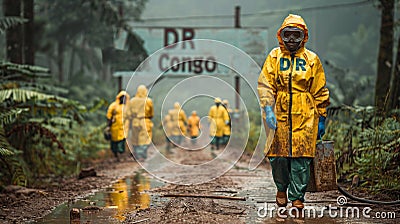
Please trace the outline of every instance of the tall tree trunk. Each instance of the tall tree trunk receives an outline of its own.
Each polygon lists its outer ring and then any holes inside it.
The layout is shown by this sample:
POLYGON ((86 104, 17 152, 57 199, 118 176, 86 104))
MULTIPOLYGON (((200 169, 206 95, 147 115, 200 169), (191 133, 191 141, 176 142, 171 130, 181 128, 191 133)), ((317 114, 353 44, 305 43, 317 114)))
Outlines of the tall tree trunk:
POLYGON ((27 64, 33 65, 34 63, 34 1, 32 0, 23 0, 23 6, 24 18, 28 20, 24 25, 24 50, 23 48, 24 54, 24 63, 27 64))
POLYGON ((396 109, 400 109, 400 37, 398 40, 398 46, 396 60, 395 66, 395 70, 392 77, 392 81, 390 86, 388 102, 387 110, 396 109))
POLYGON ((378 60, 378 72, 376 81, 375 94, 375 104, 379 112, 383 112, 385 109, 385 105, 387 98, 388 91, 391 79, 391 65, 393 65, 393 34, 394 12, 394 0, 380 0, 381 5, 382 9, 381 16, 380 41, 378 60))
POLYGON ((59 82, 62 83, 64 82, 64 51, 65 47, 63 42, 61 41, 59 41, 58 44, 57 64, 58 68, 59 82))
POLYGON ((75 69, 75 49, 76 48, 72 47, 70 58, 69 71, 68 78, 69 80, 73 77, 75 69))
MULTIPOLYGON (((23 36, 22 27, 22 25, 18 25, 11 28, 6 31, 6 45, 7 59, 12 62, 22 64, 23 62, 23 56, 22 51, 23 45, 23 41, 21 37, 23 36)), ((12 16, 21 17, 21 0, 3 0, 3 8, 4 14, 7 18, 7 16, 12 16)))

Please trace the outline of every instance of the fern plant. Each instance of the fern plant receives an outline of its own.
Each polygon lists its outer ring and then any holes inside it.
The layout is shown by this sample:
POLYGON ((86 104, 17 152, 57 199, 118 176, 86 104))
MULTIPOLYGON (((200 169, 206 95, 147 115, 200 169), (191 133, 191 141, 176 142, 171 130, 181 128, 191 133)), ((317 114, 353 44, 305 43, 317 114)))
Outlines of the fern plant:
POLYGON ((398 180, 400 177, 400 171, 399 167, 400 163, 400 122, 399 118, 400 113, 394 111, 390 117, 377 117, 375 108, 371 107, 356 107, 342 106, 329 109, 329 119, 325 138, 335 140, 335 153, 337 161, 337 169, 339 177, 339 181, 350 181, 352 177, 356 175, 360 177, 362 186, 367 187, 375 192, 383 192, 395 195, 399 195, 400 187, 398 180))
POLYGON ((0 18, 0 34, 3 34, 5 31, 6 30, 14 26, 22 24, 28 21, 29 20, 19 17, 14 17, 6 16, 8 17, 4 17, 0 18))
POLYGON ((53 88, 45 88, 40 82, 40 78, 49 77, 49 70, 45 68, 34 66, 14 64, 9 62, 0 62, 0 106, 0 136, 1 180, 0 185, 11 184, 21 184, 26 185, 30 179, 44 174, 55 169, 55 162, 49 156, 59 157, 66 152, 64 145, 60 139, 66 130, 61 127, 69 126, 73 123, 83 123, 83 114, 87 108, 77 102, 61 97, 50 92, 53 88))

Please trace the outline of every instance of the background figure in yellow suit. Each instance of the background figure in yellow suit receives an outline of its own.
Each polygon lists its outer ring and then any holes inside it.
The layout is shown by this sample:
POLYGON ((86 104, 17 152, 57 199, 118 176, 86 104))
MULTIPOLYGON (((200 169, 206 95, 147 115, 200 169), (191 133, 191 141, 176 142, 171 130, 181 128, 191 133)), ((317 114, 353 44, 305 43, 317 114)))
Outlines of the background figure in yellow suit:
POLYGON ((140 85, 137 89, 136 95, 129 102, 125 111, 125 126, 130 132, 129 143, 133 146, 135 158, 140 161, 144 161, 147 157, 147 150, 152 139, 152 132, 153 124, 151 120, 153 116, 154 112, 153 106, 153 102, 147 95, 148 90, 144 85, 140 85))
POLYGON ((229 116, 227 111, 224 106, 220 105, 222 103, 220 98, 215 98, 214 103, 215 101, 215 105, 212 106, 209 111, 210 133, 210 135, 212 139, 211 143, 211 147, 213 150, 215 146, 217 150, 218 149, 222 139, 224 131, 225 125, 228 124, 229 120, 229 116))
POLYGON ((119 161, 118 153, 123 153, 125 150, 125 139, 122 113, 123 115, 123 108, 129 100, 129 94, 124 91, 120 91, 116 97, 115 101, 111 103, 108 108, 106 116, 108 121, 108 126, 110 127, 111 137, 111 149, 116 159, 119 161))
POLYGON ((258 92, 261 106, 264 112, 263 119, 267 132, 275 130, 274 138, 271 146, 266 153, 271 163, 273 179, 277 188, 276 202, 278 206, 285 207, 289 199, 294 207, 298 209, 304 209, 304 197, 310 176, 310 164, 315 154, 317 138, 321 138, 324 133, 325 120, 329 103, 329 92, 326 86, 325 74, 319 57, 313 52, 305 48, 308 38, 308 29, 302 17, 290 14, 283 22, 276 35, 279 42, 279 47, 273 49, 267 57, 258 80, 258 92))
POLYGON ((229 116, 229 120, 227 124, 226 123, 224 129, 223 133, 223 137, 222 142, 225 146, 228 142, 231 134, 231 122, 232 110, 229 106, 229 101, 225 99, 225 100, 222 101, 222 105, 224 106, 227 111, 229 116))
POLYGON ((165 133, 166 139, 166 150, 169 152, 170 149, 172 144, 170 139, 172 136, 173 123, 172 122, 172 110, 169 110, 167 115, 165 115, 163 120, 162 123, 163 128, 165 133))
POLYGON ((192 144, 195 144, 196 142, 196 138, 199 136, 200 132, 200 117, 198 116, 196 111, 192 111, 191 115, 188 119, 188 128, 191 139, 192 144))
POLYGON ((187 116, 186 115, 180 104, 176 101, 174 104, 174 109, 172 109, 171 114, 172 128, 171 132, 172 136, 171 135, 171 140, 174 145, 180 145, 182 141, 183 137, 183 135, 186 135, 187 116))

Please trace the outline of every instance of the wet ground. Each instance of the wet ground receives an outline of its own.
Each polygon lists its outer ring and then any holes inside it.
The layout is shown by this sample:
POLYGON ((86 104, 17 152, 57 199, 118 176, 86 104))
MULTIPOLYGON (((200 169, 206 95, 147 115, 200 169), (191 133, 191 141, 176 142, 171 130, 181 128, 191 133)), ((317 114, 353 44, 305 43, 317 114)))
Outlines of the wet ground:
POLYGON ((71 201, 64 203, 56 208, 49 214, 44 217, 37 220, 38 223, 70 223, 70 212, 72 208, 76 208, 80 210, 80 223, 117 223, 126 219, 123 213, 145 209, 155 205, 147 191, 154 188, 160 187, 163 183, 151 178, 143 171, 137 171, 135 175, 118 180, 110 186, 100 191, 93 193, 82 198, 77 198, 71 201))
POLYGON ((103 159, 93 164, 97 173, 97 177, 89 177, 82 179, 75 177, 53 179, 43 179, 41 184, 32 189, 23 188, 21 187, 9 186, 0 193, 0 223, 23 223, 34 222, 44 216, 52 212, 54 208, 61 204, 74 201, 85 197, 108 187, 119 180, 135 175, 135 171, 139 170, 140 166, 129 157, 128 153, 125 153, 123 160, 117 163, 110 154, 105 154, 103 159))
POLYGON ((400 223, 400 210, 394 206, 375 206, 362 204, 348 200, 345 205, 338 205, 337 198, 341 195, 336 191, 306 193, 306 214, 301 218, 290 217, 296 213, 288 205, 287 217, 278 217, 275 206, 274 201, 276 191, 273 182, 270 169, 267 163, 262 163, 253 172, 248 169, 249 156, 244 154, 237 163, 239 150, 227 153, 223 150, 213 150, 209 148, 194 150, 188 150, 173 148, 169 153, 162 148, 162 154, 158 154, 153 148, 149 150, 150 158, 143 164, 139 164, 129 159, 118 163, 111 161, 107 164, 97 167, 99 171, 98 177, 90 177, 79 180, 75 178, 63 180, 51 187, 23 196, 14 193, 15 197, 0 195, 2 206, 0 217, 0 223, 70 223, 69 212, 74 208, 79 209, 80 221, 74 223, 322 223, 400 223), (216 168, 210 162, 218 158, 218 167, 231 167, 227 172, 219 173, 226 170, 216 168), (378 214, 385 214, 385 218, 377 218, 378 214), (170 182, 178 182, 178 185, 170 182), (53 211, 49 209, 56 207, 53 211))
MULTIPOLYGON (((276 192, 269 165, 263 162, 254 172, 248 169, 249 157, 245 155, 225 174, 209 182, 196 185, 180 185, 168 184, 148 191, 156 200, 162 198, 163 195, 170 195, 169 200, 156 206, 143 210, 134 211, 127 213, 125 223, 234 223, 351 223, 397 223, 400 219, 375 219, 376 211, 391 211, 400 215, 399 211, 393 206, 385 209, 377 206, 363 205, 348 200, 348 204, 338 205, 337 199, 340 195, 338 191, 319 192, 306 194, 307 201, 304 216, 298 218, 289 204, 286 217, 277 217, 274 200, 276 192), (371 217, 363 216, 363 211, 367 206, 367 215, 371 217), (224 197, 218 198, 208 198, 215 195, 224 197)), ((207 150, 199 151, 183 151, 178 149, 171 157, 182 164, 189 164, 210 159, 221 154, 222 150, 207 152, 207 150)), ((173 173, 167 166, 152 173, 158 176, 162 176, 173 173)), ((193 178, 204 178, 200 171, 193 178)), ((186 176, 180 175, 178 179, 183 180, 186 176)), ((229 158, 225 158, 225 162, 230 163, 229 158)))

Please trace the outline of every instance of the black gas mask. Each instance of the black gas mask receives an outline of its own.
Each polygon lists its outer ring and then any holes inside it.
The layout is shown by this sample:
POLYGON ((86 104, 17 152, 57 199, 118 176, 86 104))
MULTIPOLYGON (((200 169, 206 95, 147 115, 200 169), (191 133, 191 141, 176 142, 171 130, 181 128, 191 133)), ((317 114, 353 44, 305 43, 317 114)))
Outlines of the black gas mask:
POLYGON ((125 104, 125 101, 126 97, 127 96, 123 95, 119 97, 119 100, 120 104, 125 104))
POLYGON ((297 27, 284 27, 286 28, 282 29, 280 35, 282 39, 287 50, 291 53, 295 53, 300 47, 304 39, 304 31, 301 29, 297 27))

